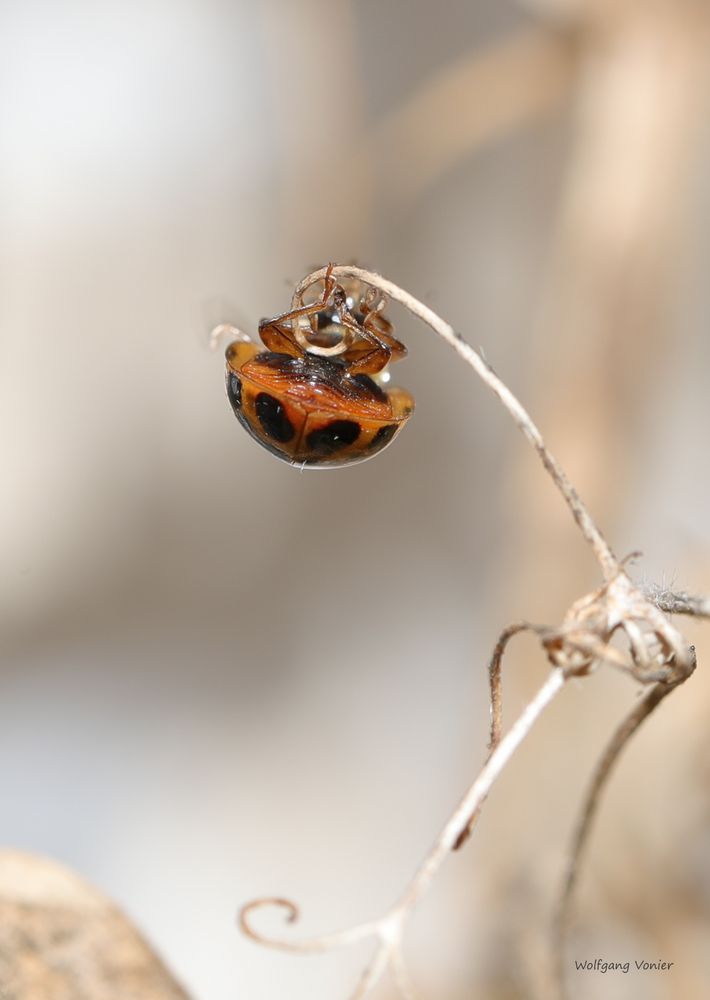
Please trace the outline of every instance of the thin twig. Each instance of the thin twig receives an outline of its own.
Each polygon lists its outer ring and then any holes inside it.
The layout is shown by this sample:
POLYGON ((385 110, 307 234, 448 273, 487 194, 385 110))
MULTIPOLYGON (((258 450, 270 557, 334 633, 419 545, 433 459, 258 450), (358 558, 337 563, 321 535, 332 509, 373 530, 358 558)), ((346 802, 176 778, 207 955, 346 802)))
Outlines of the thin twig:
MULTIPOLYGON (((398 302, 427 325, 455 350, 502 402, 518 427, 536 450, 544 466, 562 495, 584 537, 594 551, 606 580, 612 580, 619 571, 619 562, 561 467, 548 449, 540 432, 525 409, 480 354, 449 325, 432 310, 405 290, 378 274, 352 265, 334 265, 331 273, 337 277, 355 277, 377 288, 393 300, 398 302)), ((322 268, 306 276, 295 289, 293 300, 295 304, 311 286, 325 278, 327 268, 322 268)))
POLYGON ((464 796, 444 828, 431 851, 425 859, 399 905, 413 905, 427 886, 431 878, 464 829, 470 815, 481 807, 494 783, 520 744, 528 734, 538 717, 564 686, 566 678, 564 671, 555 668, 534 697, 527 705, 511 728, 501 740, 483 767, 479 775, 464 796))
MULTIPOLYGON (((490 695, 490 734, 488 748, 488 759, 499 743, 502 736, 502 694, 501 687, 502 659, 510 639, 524 631, 537 631, 537 627, 525 622, 518 622, 506 627, 501 634, 495 647, 488 667, 490 695)), ((466 825, 455 842, 453 849, 458 850, 464 845, 470 836, 480 811, 480 806, 470 817, 466 825)))
POLYGON ((490 727, 489 752, 493 751, 500 741, 502 734, 502 701, 501 692, 502 658, 509 642, 514 636, 526 631, 539 631, 538 627, 524 621, 510 625, 502 632, 496 645, 489 666, 489 672, 491 723, 490 727))
POLYGON ((269 947, 294 953, 310 953, 324 951, 354 943, 368 937, 380 939, 378 947, 350 999, 360 1000, 377 984, 388 967, 392 968, 400 991, 405 998, 413 995, 406 977, 400 951, 403 929, 418 902, 468 823, 468 818, 479 810, 497 779, 538 718, 564 686, 566 678, 565 671, 554 667, 545 682, 497 746, 447 822, 398 901, 381 919, 353 927, 338 933, 294 941, 267 936, 253 927, 251 917, 256 910, 275 906, 286 910, 287 919, 291 924, 297 920, 300 911, 295 904, 282 898, 269 898, 252 901, 244 906, 239 915, 239 923, 243 932, 254 941, 269 947))
POLYGON ((686 680, 695 667, 694 649, 690 647, 691 659, 690 669, 669 682, 657 682, 619 725, 598 763, 587 791, 572 840, 566 869, 553 922, 553 952, 555 959, 555 974, 560 1000, 564 1000, 567 996, 564 972, 564 956, 566 939, 568 934, 574 891, 577 883, 582 859, 598 809, 602 792, 622 751, 641 725, 670 693, 686 680))

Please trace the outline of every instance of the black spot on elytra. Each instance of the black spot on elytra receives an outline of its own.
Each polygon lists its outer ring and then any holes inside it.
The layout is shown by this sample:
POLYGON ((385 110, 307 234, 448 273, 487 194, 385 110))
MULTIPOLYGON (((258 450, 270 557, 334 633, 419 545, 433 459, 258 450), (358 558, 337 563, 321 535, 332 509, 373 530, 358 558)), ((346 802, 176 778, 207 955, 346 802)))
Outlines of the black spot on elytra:
POLYGON ((307 438, 307 444, 310 450, 319 455, 330 455, 342 448, 355 442, 361 431, 360 425, 356 421, 342 420, 335 420, 326 425, 311 432, 307 438))
POLYGON ((255 402, 255 408, 256 414, 266 435, 275 440, 284 443, 292 439, 295 433, 294 428, 287 415, 284 407, 275 397, 263 392, 257 395, 255 402))
POLYGON ((227 395, 232 406, 235 411, 241 408, 242 398, 242 388, 240 379, 235 374, 230 372, 227 382, 227 395))
POLYGON ((391 424, 380 427, 370 442, 367 450, 380 450, 386 446, 393 438, 398 428, 398 424, 391 424))

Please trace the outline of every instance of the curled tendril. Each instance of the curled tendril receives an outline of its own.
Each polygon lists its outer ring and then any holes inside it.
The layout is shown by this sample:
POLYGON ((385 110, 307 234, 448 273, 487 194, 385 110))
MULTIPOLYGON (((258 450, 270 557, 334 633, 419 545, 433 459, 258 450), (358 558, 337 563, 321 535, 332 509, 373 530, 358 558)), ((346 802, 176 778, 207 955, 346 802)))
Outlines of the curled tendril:
POLYGON ((309 953, 325 951, 352 944, 369 937, 382 936, 384 920, 359 924, 338 932, 311 938, 292 940, 273 936, 256 930, 251 921, 252 915, 258 910, 269 908, 279 908, 285 911, 285 923, 294 924, 300 919, 301 911, 296 903, 281 897, 264 897, 250 901, 241 908, 238 914, 238 924, 242 932, 250 939, 263 946, 294 953, 309 953))
POLYGON ((286 911, 284 919, 286 923, 293 924, 297 922, 300 916, 300 908, 290 900, 279 897, 266 897, 250 901, 241 908, 238 915, 238 922, 240 929, 245 935, 259 944, 276 947, 283 947, 284 941, 277 944, 275 940, 255 929, 251 923, 252 914, 256 911, 270 907, 279 908, 286 911))

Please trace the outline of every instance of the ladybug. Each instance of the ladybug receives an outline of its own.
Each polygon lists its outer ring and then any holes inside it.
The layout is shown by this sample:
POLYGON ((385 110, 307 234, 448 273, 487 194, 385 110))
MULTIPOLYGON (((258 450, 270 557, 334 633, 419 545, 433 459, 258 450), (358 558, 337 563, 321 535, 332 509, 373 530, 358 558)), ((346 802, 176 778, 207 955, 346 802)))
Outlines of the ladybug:
POLYGON ((226 353, 226 392, 237 419, 252 437, 276 457, 301 468, 334 468, 366 460, 384 449, 395 438, 414 410, 414 399, 406 390, 386 386, 385 365, 406 355, 408 349, 392 335, 392 324, 381 314, 386 300, 373 288, 355 280, 338 284, 332 277, 332 265, 326 270, 321 298, 305 305, 301 296, 295 309, 259 324, 259 335, 267 350, 243 336, 229 344, 226 353))

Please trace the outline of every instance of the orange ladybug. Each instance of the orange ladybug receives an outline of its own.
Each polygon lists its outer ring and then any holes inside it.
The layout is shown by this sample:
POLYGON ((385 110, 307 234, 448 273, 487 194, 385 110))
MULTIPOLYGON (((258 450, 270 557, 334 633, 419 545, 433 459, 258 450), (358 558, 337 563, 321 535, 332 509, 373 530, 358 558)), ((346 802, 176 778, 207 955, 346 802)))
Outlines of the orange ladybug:
POLYGON ((298 467, 337 467, 363 461, 383 450, 399 432, 415 408, 412 396, 403 389, 388 387, 381 374, 387 364, 406 355, 406 347, 392 335, 392 326, 382 313, 385 301, 375 289, 356 280, 338 284, 331 275, 332 265, 327 269, 322 295, 316 302, 300 306, 274 319, 260 321, 259 333, 266 350, 248 339, 235 340, 226 348, 226 391, 237 419, 255 440, 278 458, 298 467))

